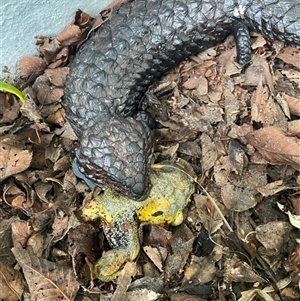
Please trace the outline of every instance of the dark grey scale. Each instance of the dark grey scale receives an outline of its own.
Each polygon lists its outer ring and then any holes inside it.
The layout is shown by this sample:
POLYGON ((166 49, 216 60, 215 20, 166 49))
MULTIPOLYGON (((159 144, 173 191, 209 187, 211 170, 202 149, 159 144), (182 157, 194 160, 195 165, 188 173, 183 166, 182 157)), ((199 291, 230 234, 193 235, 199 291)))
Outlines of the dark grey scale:
POLYGON ((249 30, 260 32, 271 40, 279 40, 300 45, 300 0, 139 0, 126 3, 118 11, 114 11, 110 20, 93 33, 77 53, 66 83, 64 104, 69 121, 80 141, 74 151, 80 172, 97 185, 105 185, 113 188, 136 200, 145 199, 150 189, 149 170, 152 159, 154 139, 147 122, 142 118, 136 118, 140 100, 148 87, 165 72, 187 57, 221 42, 231 33, 235 35, 237 47, 237 61, 243 65, 251 61, 249 30))

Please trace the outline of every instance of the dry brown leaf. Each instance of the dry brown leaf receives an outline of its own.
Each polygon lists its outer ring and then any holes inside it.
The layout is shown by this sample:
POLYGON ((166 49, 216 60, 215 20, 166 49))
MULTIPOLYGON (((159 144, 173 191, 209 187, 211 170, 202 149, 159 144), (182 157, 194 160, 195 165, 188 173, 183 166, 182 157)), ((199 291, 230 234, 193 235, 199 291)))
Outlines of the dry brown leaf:
POLYGON ((43 74, 37 78, 33 86, 33 88, 36 92, 36 96, 39 101, 39 103, 43 105, 50 104, 57 102, 60 100, 64 93, 63 88, 61 87, 56 87, 51 84, 47 75, 43 74))
POLYGON ((28 285, 32 301, 58 301, 56 300, 67 301, 74 300, 79 288, 79 285, 71 268, 60 264, 51 262, 45 259, 38 257, 28 250, 23 249, 20 247, 15 247, 11 250, 22 269, 28 285))
POLYGON ((19 61, 19 67, 21 70, 21 76, 26 77, 28 77, 32 75, 33 73, 36 76, 42 73, 45 69, 47 65, 46 61, 43 59, 39 57, 35 56, 26 56, 19 61))
POLYGON ((263 85, 261 80, 258 84, 258 85, 255 91, 252 95, 251 100, 251 113, 252 121, 253 121, 264 124, 265 125, 273 125, 276 119, 276 109, 274 101, 271 95, 270 95, 268 87, 263 85))
POLYGON ((13 245, 16 246, 20 245, 23 247, 25 246, 28 240, 32 233, 32 230, 28 222, 26 221, 16 221, 12 223, 12 233, 13 245))
POLYGON ((198 296, 192 295, 192 294, 190 295, 186 293, 174 293, 176 294, 172 294, 170 298, 171 301, 205 301, 208 299, 204 299, 198 296))
POLYGON ((0 93, 0 124, 5 124, 14 122, 14 120, 18 117, 20 110, 21 103, 15 97, 5 93, 0 93))
POLYGON ((93 18, 92 18, 87 14, 81 10, 77 10, 74 19, 69 26, 62 31, 56 38, 61 44, 63 46, 76 45, 78 46, 85 41, 87 35, 90 27, 91 27, 93 18))
POLYGON ((255 228, 256 234, 256 236, 257 240, 261 242, 264 247, 268 250, 274 250, 279 251, 283 243, 287 241, 289 235, 288 235, 292 228, 291 224, 288 222, 275 221, 277 222, 270 222, 259 226, 255 228))
POLYGON ((300 50, 295 47, 285 47, 275 56, 278 58, 284 61, 285 63, 290 64, 298 68, 300 68, 300 50))
POLYGON ((300 196, 298 195, 294 195, 296 196, 291 196, 290 198, 290 202, 292 203, 294 211, 296 215, 300 215, 300 196))
POLYGON ((31 94, 26 94, 25 102, 23 104, 20 110, 21 110, 21 113, 31 121, 38 122, 43 119, 38 108, 36 104, 30 95, 31 94))
POLYGON ((126 298, 124 300, 124 295, 118 300, 123 301, 123 300, 134 301, 141 301, 141 300, 145 301, 149 301, 162 300, 160 299, 164 296, 156 291, 154 291, 144 288, 136 290, 127 292, 126 294, 126 298))
POLYGON ((289 136, 296 136, 300 135, 300 119, 296 120, 295 120, 288 122, 288 130, 287 132, 289 136))
POLYGON ((257 202, 256 196, 257 192, 253 187, 247 185, 243 185, 243 183, 240 183, 239 186, 236 186, 228 182, 228 183, 221 187, 221 194, 222 200, 227 209, 239 212, 247 210, 256 206, 257 202))
POLYGON ((65 84, 66 78, 69 72, 70 67, 61 67, 63 68, 51 69, 47 69, 46 68, 45 73, 49 80, 54 86, 59 87, 63 87, 65 84))
POLYGON ((253 271, 252 267, 247 263, 240 260, 237 256, 238 255, 234 255, 230 258, 227 258, 225 262, 224 263, 224 276, 226 280, 227 283, 238 282, 254 282, 265 283, 266 281, 261 277, 253 271))
POLYGON ((70 48, 67 46, 65 46, 61 48, 59 52, 58 52, 53 60, 48 66, 49 69, 54 69, 58 67, 64 66, 67 64, 69 57, 70 52, 70 48))
POLYGON ((27 150, 22 150, 14 145, 12 141, 8 139, 3 139, 0 143, 0 180, 3 180, 11 176, 21 172, 27 169, 30 165, 32 157, 32 153, 27 150))
POLYGON ((247 159, 245 152, 245 150, 240 143, 236 140, 231 140, 228 147, 228 153, 230 161, 231 164, 238 174, 242 174, 242 172, 244 168, 247 164, 247 159))
POLYGON ((199 285, 210 282, 214 277, 217 273, 216 264, 222 257, 222 248, 216 245, 213 251, 210 255, 203 257, 199 257, 192 254, 189 265, 186 267, 183 280, 183 286, 193 283, 193 285, 199 285))
POLYGON ((168 255, 165 264, 164 269, 165 275, 165 279, 169 279, 174 276, 178 274, 178 271, 182 271, 183 267, 187 264, 187 260, 191 253, 194 240, 193 234, 192 234, 190 229, 184 224, 182 224, 174 229, 172 240, 172 249, 173 253, 168 255))
POLYGON ((124 295, 125 295, 132 280, 132 276, 133 277, 136 275, 137 271, 135 262, 127 262, 122 270, 120 275, 118 278, 118 285, 111 300, 112 301, 123 301, 124 299, 124 295))
POLYGON ((297 170, 300 170, 300 143, 299 139, 293 137, 289 137, 285 135, 285 133, 276 127, 269 126, 252 132, 245 136, 248 143, 256 148, 259 152, 270 164, 281 165, 290 165, 297 170))
POLYGON ((168 249, 169 253, 172 253, 171 243, 170 241, 172 236, 171 232, 170 232, 163 228, 158 226, 145 223, 142 223, 139 228, 139 232, 140 240, 145 244, 151 245, 154 246, 160 246, 164 247, 168 249))
POLYGON ((282 70, 281 73, 287 77, 290 81, 295 83, 296 84, 298 89, 300 88, 300 71, 291 69, 286 69, 288 70, 282 70))
POLYGON ((44 57, 44 58, 47 63, 48 64, 53 61, 53 60, 60 51, 62 47, 62 45, 55 39, 51 39, 47 37, 43 36, 37 36, 36 39, 37 39, 37 43, 39 46, 38 50, 41 56, 44 57))
POLYGON ((261 194, 261 195, 265 197, 274 195, 279 192, 282 191, 286 190, 290 187, 287 185, 285 185, 283 180, 277 180, 279 181, 274 181, 265 185, 257 187, 257 192, 258 190, 261 194))
POLYGON ((17 301, 23 299, 21 298, 23 291, 24 287, 23 280, 22 276, 20 272, 8 266, 0 260, 0 298, 1 300, 10 301, 17 301))
POLYGON ((210 137, 210 136, 205 133, 204 132, 201 136, 201 137, 202 156, 201 161, 202 173, 204 174, 210 170, 215 164, 216 161, 218 157, 218 153, 217 152, 215 143, 210 137))
POLYGON ((274 93, 274 88, 273 79, 272 75, 270 71, 269 65, 266 59, 260 56, 256 55, 254 55, 252 62, 252 64, 246 69, 245 74, 245 79, 243 83, 243 85, 248 85, 257 86, 260 81, 263 85, 267 85, 271 92, 274 93))
POLYGON ((293 97, 283 92, 282 95, 285 101, 287 102, 290 112, 295 115, 300 116, 300 98, 293 97))
POLYGON ((166 256, 161 256, 167 254, 165 253, 167 252, 162 252, 166 254, 163 254, 162 253, 158 248, 149 246, 143 246, 143 250, 148 257, 157 268, 160 272, 163 272, 163 263, 165 259, 166 258, 161 258, 166 256))
POLYGON ((63 126, 65 122, 65 117, 64 119, 65 113, 65 112, 63 108, 61 106, 58 110, 48 115, 48 118, 46 120, 47 122, 52 124, 56 124, 60 126, 63 126))

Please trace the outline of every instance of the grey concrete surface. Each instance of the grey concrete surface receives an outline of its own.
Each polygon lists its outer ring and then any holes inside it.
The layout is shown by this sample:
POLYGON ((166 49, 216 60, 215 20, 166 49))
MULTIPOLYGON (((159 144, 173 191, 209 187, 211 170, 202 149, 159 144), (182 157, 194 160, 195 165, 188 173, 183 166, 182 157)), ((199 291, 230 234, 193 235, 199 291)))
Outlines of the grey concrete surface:
POLYGON ((58 1, 54 0, 0 0, 0 79, 8 75, 14 76, 16 73, 16 64, 23 56, 37 54, 36 46, 34 37, 38 35, 55 36, 71 22, 77 9, 80 9, 95 17, 103 8, 113 1, 111 0, 91 0, 87 1, 79 0, 62 0, 58 1), (9 74, 2 72, 4 68, 9 70, 9 74))

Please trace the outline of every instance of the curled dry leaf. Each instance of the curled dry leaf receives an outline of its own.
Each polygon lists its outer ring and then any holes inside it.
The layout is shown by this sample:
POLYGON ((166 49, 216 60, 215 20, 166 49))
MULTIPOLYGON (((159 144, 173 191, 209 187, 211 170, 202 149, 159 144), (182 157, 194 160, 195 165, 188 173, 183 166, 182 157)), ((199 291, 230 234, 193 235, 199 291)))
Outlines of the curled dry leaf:
POLYGON ((13 96, 5 93, 0 93, 0 124, 9 124, 13 122, 18 117, 20 110, 21 103, 13 96))
POLYGON ((159 246, 164 247, 168 249, 169 253, 172 253, 171 243, 172 233, 163 228, 158 226, 145 223, 142 223, 139 229, 140 240, 145 244, 159 246))
POLYGON ((84 42, 85 40, 90 27, 92 26, 92 20, 94 19, 84 12, 80 10, 78 10, 75 15, 74 19, 69 26, 62 31, 56 38, 63 46, 76 45, 78 46, 84 42))
POLYGON ((21 76, 26 77, 28 77, 34 74, 37 76, 42 73, 45 69, 47 65, 46 61, 43 59, 39 57, 35 56, 26 56, 19 61, 19 67, 21 70, 21 76))
POLYGON ((3 180, 11 176, 21 172, 27 169, 31 162, 32 157, 32 153, 27 150, 23 150, 18 147, 16 147, 10 139, 3 139, 0 143, 0 180, 3 180))
POLYGON ((297 170, 300 170, 300 143, 299 139, 292 137, 286 136, 284 132, 276 127, 270 126, 251 132, 245 136, 248 143, 256 148, 259 152, 270 164, 279 165, 290 165, 297 170))
POLYGON ((51 39, 47 37, 39 37, 41 36, 37 37, 37 43, 39 46, 38 50, 39 50, 40 55, 44 58, 47 63, 48 64, 53 61, 56 56, 60 51, 62 47, 62 46, 57 39, 51 39))
POLYGON ((28 240, 32 233, 32 230, 28 222, 27 221, 23 221, 19 220, 12 223, 12 237, 14 246, 21 245, 21 246, 25 246, 28 240))

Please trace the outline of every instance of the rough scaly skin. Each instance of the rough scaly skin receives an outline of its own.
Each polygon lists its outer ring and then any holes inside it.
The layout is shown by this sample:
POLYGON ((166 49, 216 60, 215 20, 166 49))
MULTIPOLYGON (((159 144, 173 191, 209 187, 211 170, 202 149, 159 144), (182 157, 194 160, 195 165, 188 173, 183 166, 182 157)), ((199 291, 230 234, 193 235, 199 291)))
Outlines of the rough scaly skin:
POLYGON ((153 140, 151 132, 146 123, 135 119, 135 115, 141 98, 150 84, 170 68, 190 55, 208 48, 223 40, 239 20, 252 30, 260 32, 272 40, 280 40, 300 45, 300 5, 299 0, 184 0, 140 0, 127 3, 113 13, 111 19, 95 32, 81 48, 72 64, 65 91, 65 105, 67 116, 79 140, 75 155, 81 171, 96 184, 109 186, 137 200, 145 197, 149 190, 149 171, 153 149, 153 140))

